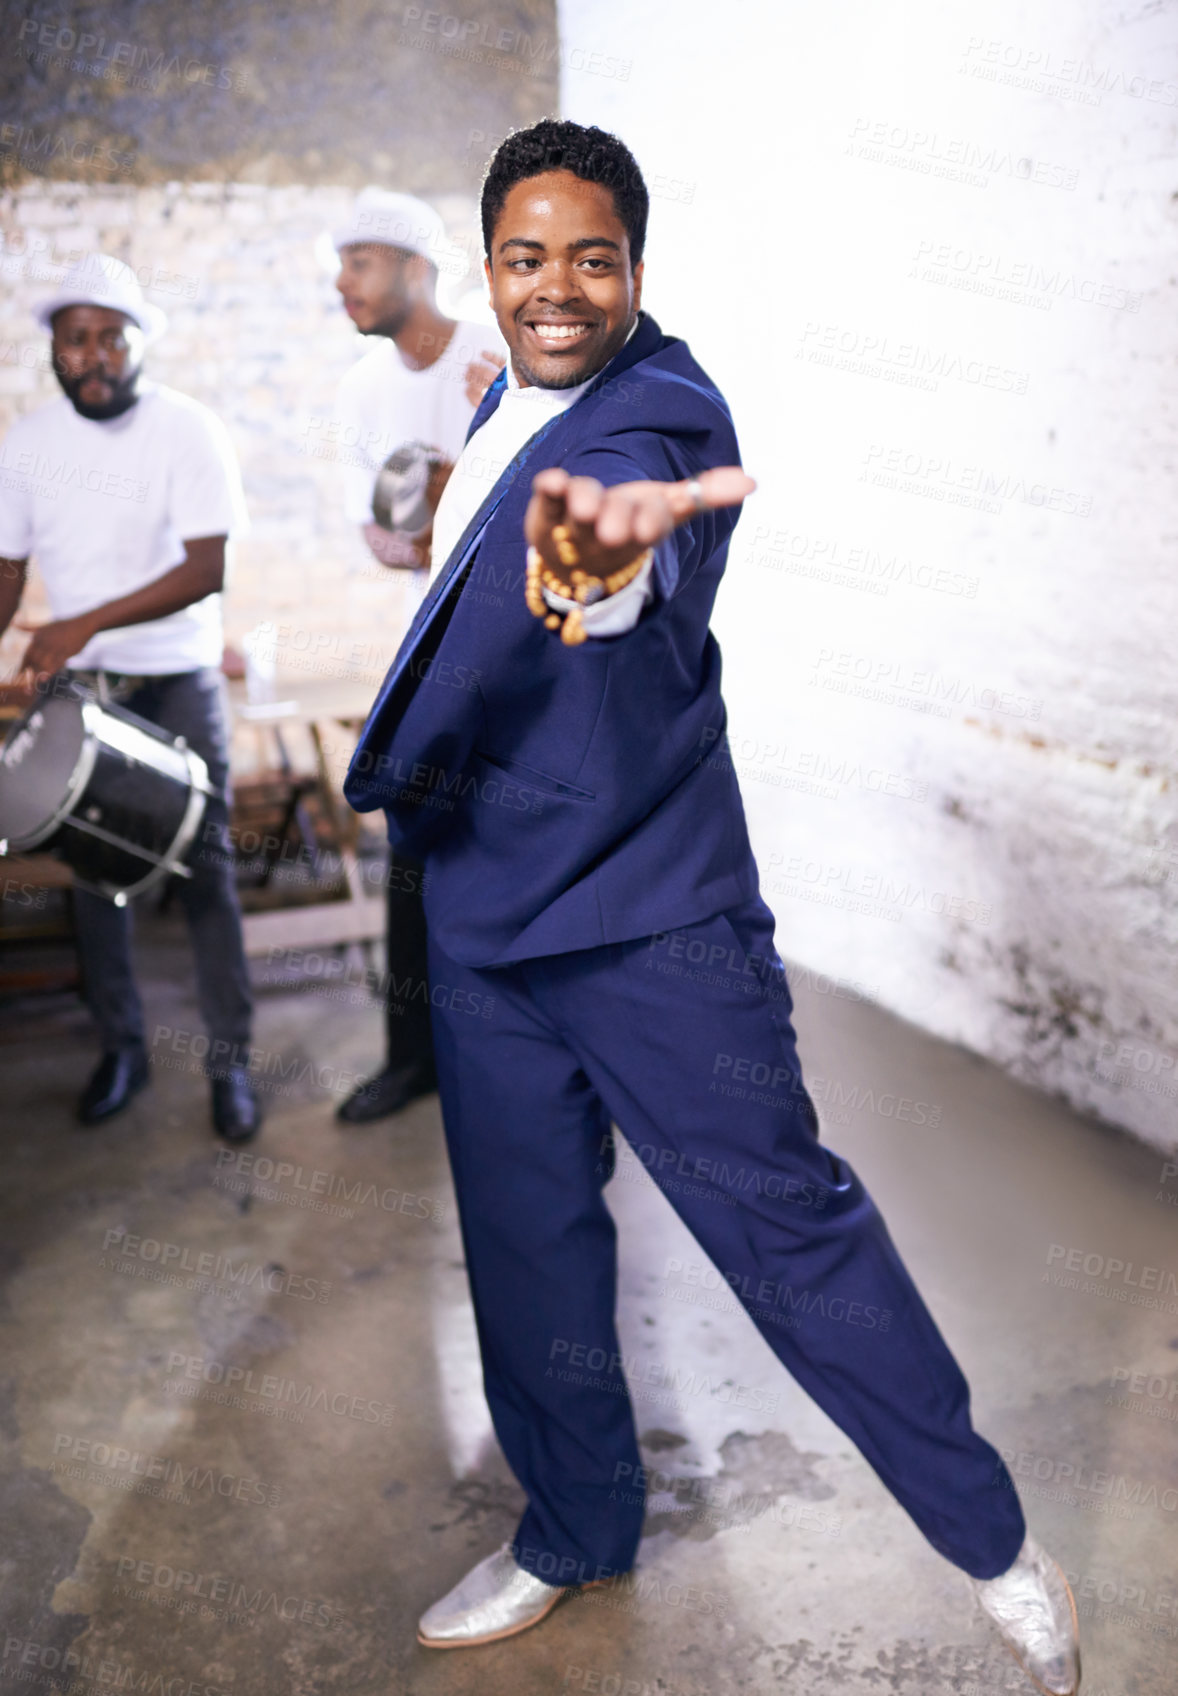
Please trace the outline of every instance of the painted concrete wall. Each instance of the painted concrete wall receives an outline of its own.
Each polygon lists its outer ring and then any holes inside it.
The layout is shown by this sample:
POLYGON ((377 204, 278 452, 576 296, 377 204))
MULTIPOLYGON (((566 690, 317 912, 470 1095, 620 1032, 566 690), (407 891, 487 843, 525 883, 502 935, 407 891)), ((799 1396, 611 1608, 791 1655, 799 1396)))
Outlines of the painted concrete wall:
POLYGON ((684 335, 729 396, 759 493, 746 505, 718 608, 735 753, 782 952, 1163 1147, 1178 1143, 1178 864, 1174 548, 1178 23, 1157 8, 912 0, 899 10, 848 0, 831 9, 757 0, 638 7, 617 0, 569 0, 559 8, 563 44, 581 48, 580 70, 565 56, 561 106, 568 116, 618 130, 635 149, 653 188, 646 303, 669 331, 684 335), (631 61, 627 81, 588 72, 589 53, 631 61))
POLYGON ((60 181, 141 184, 175 179, 293 184, 351 184, 397 178, 424 193, 451 191, 480 172, 486 140, 549 109, 560 60, 552 0, 481 0, 477 10, 399 0, 213 0, 24 0, 5 7, 0 53, 0 186, 31 176, 60 181))

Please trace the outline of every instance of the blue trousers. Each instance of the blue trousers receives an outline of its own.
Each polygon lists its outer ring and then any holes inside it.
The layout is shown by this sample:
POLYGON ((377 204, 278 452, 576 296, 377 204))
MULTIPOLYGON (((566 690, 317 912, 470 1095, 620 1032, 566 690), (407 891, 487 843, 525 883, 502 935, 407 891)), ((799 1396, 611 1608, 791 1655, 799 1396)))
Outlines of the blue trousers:
POLYGON ((918 1293, 871 1198, 847 1162, 820 1144, 816 1116, 802 1080, 784 971, 773 949, 773 915, 758 898, 681 932, 488 970, 453 963, 431 940, 431 994, 440 1089, 491 1415, 499 1442, 529 1501, 514 1546, 518 1563, 554 1583, 576 1583, 632 1567, 643 1518, 640 1460, 615 1326, 616 1232, 601 1192, 613 1169, 612 1119, 789 1371, 854 1443, 935 1548, 975 1578, 993 1577, 1011 1565, 1026 1533, 1020 1505, 1000 1457, 971 1427, 968 1385, 918 1293))

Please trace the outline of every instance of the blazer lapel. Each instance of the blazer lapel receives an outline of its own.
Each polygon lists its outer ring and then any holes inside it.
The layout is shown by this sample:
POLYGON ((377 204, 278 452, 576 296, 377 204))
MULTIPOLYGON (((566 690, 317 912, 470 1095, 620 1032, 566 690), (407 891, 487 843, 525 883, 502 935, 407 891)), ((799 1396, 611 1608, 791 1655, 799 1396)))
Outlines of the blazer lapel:
POLYGON ((484 394, 471 420, 463 443, 469 442, 478 429, 487 421, 497 408, 506 387, 506 366, 497 375, 484 394))
MULTIPOLYGON (((550 419, 534 433, 506 467, 471 520, 417 610, 371 710, 360 745, 405 674, 421 642, 458 583, 487 524, 534 450, 555 426, 574 417, 581 405, 613 378, 651 354, 665 339, 654 320, 644 313, 638 328, 616 358, 600 373, 596 381, 572 408, 550 419)), ((495 412, 505 388, 506 374, 501 371, 476 410, 467 439, 495 412)))
POLYGON ((468 561, 486 525, 511 486, 525 462, 539 442, 564 415, 558 414, 543 425, 525 444, 521 451, 505 468, 462 534, 418 609, 383 686, 374 713, 400 679, 419 645, 468 561))

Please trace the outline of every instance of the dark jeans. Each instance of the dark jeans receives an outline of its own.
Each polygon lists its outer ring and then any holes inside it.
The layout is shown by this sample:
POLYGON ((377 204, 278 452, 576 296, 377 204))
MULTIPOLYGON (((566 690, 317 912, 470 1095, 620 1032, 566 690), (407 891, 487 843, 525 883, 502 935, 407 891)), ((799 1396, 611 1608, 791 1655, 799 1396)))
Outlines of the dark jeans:
POLYGON ((433 1047, 428 990, 427 934, 422 895, 424 871, 421 863, 390 850, 387 884, 386 986, 386 1064, 391 1069, 413 1064, 433 1064, 433 1047))
MULTIPOLYGON (((243 1053, 251 1041, 252 1002, 227 827, 227 802, 211 796, 195 844, 187 857, 194 876, 177 881, 195 955, 197 999, 209 1038, 234 1045, 243 1053)), ((76 929, 84 999, 98 1027, 104 1050, 147 1045, 143 1009, 131 966, 131 909, 80 889, 75 892, 76 929)), ((118 703, 142 718, 186 739, 190 747, 205 760, 213 787, 223 791, 228 780, 228 750, 222 677, 212 668, 148 679, 118 703)))

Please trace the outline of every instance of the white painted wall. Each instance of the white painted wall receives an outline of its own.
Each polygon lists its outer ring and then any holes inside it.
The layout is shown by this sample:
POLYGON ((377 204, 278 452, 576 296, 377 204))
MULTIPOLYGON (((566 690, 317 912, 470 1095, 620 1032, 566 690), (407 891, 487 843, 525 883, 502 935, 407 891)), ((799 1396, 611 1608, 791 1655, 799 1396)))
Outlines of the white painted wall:
POLYGON ((786 956, 860 985, 897 1012, 1167 1149, 1178 1143, 1178 786, 1176 780, 1175 418, 1178 18, 1160 8, 1057 0, 804 6, 796 0, 565 1, 561 8, 564 115, 619 131, 638 155, 653 191, 646 303, 667 330, 684 336, 730 399, 758 492, 745 509, 718 610, 734 742, 766 888, 786 956))

